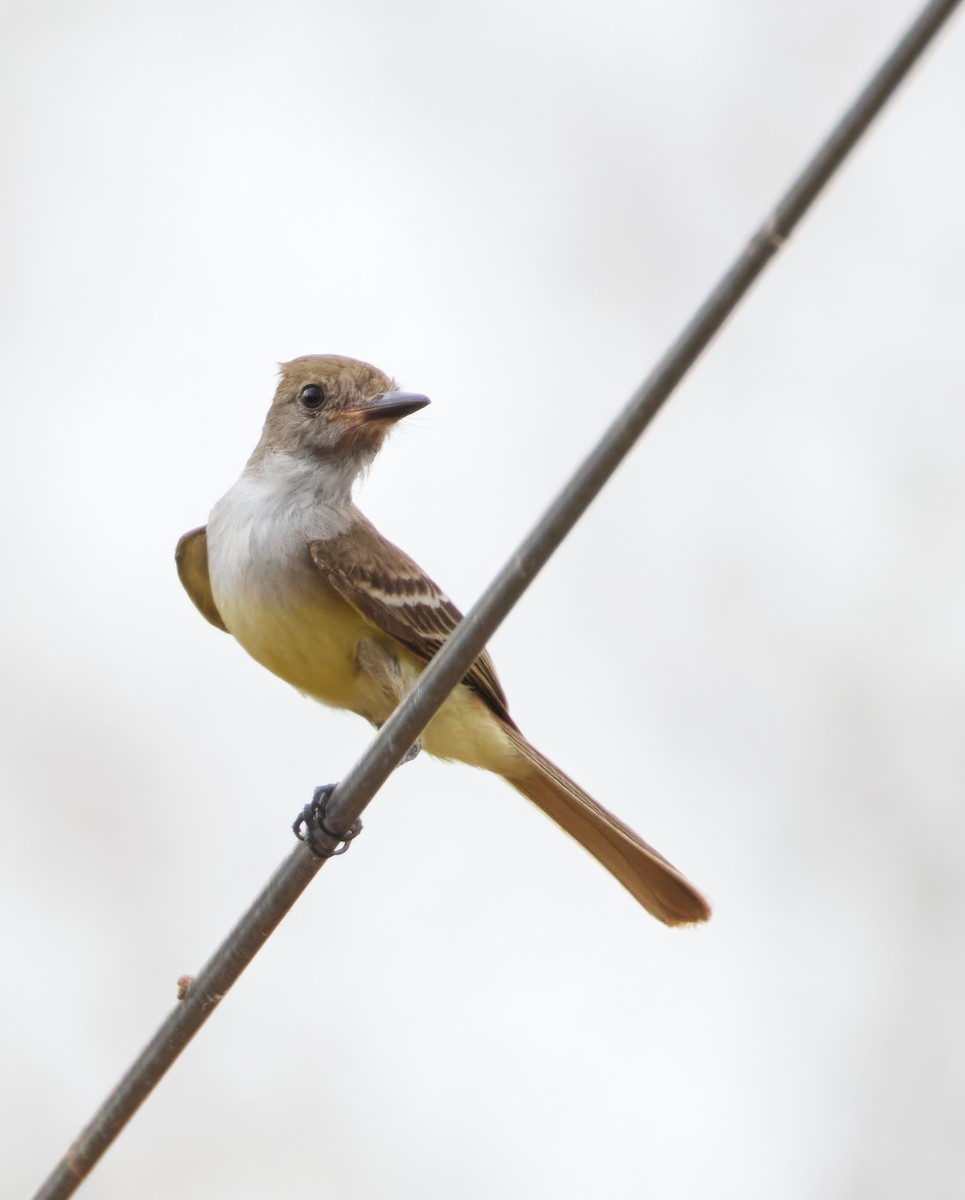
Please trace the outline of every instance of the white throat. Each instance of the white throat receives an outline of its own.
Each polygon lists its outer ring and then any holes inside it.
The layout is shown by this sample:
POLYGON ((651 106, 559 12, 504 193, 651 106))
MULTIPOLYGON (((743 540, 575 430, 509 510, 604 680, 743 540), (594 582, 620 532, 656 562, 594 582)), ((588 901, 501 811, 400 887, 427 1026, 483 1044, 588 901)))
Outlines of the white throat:
POLYGON ((300 505, 313 504, 341 507, 350 504, 353 485, 366 464, 353 455, 319 456, 309 453, 293 454, 274 450, 247 466, 240 480, 260 481, 267 490, 280 496, 284 495, 300 505))
POLYGON ((308 542, 328 540, 343 533, 360 518, 351 500, 351 490, 359 464, 272 453, 247 470, 212 509, 207 528, 209 571, 215 595, 231 593, 257 582, 267 582, 275 572, 304 556, 308 542))

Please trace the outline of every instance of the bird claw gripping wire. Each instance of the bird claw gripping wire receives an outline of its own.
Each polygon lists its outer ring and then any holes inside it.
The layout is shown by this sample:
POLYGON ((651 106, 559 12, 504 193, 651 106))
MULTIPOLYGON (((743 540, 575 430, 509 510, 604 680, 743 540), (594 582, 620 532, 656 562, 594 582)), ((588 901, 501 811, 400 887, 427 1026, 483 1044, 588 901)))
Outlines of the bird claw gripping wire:
POLYGON ((341 832, 329 828, 325 821, 327 806, 336 785, 330 784, 316 787, 311 802, 304 807, 292 825, 293 832, 317 857, 326 858, 340 855, 346 852, 352 841, 362 830, 361 820, 357 820, 347 831, 341 832), (317 840, 320 833, 340 843, 333 849, 328 849, 317 840))

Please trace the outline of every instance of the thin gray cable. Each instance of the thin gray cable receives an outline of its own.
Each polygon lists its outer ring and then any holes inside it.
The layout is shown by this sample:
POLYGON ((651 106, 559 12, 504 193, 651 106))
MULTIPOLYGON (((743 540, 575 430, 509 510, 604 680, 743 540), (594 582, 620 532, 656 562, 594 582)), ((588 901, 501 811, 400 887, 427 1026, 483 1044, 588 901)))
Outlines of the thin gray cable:
MULTIPOLYGON (((331 828, 347 829, 353 824, 536 575, 562 541, 750 287, 954 10, 960 0, 932 0, 924 9, 731 267, 544 515, 421 676, 417 686, 387 722, 334 793, 325 817, 331 828)), ((62 1200, 72 1194, 230 988, 325 861, 298 844, 189 987, 186 994, 37 1192, 35 1200, 62 1200)))

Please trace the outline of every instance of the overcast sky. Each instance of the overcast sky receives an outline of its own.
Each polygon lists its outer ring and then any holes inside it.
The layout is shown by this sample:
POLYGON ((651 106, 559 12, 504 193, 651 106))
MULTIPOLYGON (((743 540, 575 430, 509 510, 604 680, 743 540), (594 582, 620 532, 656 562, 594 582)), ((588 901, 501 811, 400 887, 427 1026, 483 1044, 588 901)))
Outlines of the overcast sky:
MULTIPOLYGON (((420 758, 388 782, 350 854, 327 867, 81 1192, 102 1199, 299 1197, 546 1200, 952 1196, 965 1188, 961 844, 965 828, 965 219, 965 25, 955 22, 491 644, 516 720, 538 746, 677 863, 715 903, 709 927, 673 932, 650 920, 606 873, 497 778, 420 758)), ((399 427, 357 500, 465 608, 478 595, 918 9, 913 0, 433 3, 63 3, 6 4, 0 53, 2 389, 8 445, 0 483, 7 565, 2 643, 0 930, 7 968, 0 1003, 4 1194, 30 1195, 174 1003, 177 976, 197 970, 291 846, 290 821, 316 785, 344 775, 371 738, 365 723, 302 700, 201 619, 177 583, 172 548, 236 478, 257 438, 280 359, 329 351, 367 358, 434 403, 399 427)))

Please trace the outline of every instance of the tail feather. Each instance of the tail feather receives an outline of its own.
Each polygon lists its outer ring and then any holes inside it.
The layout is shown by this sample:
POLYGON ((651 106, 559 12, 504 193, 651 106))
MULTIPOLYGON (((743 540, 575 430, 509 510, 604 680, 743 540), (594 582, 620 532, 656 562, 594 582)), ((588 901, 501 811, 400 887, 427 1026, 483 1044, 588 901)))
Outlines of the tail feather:
POLYGON ((679 871, 626 825, 591 798, 581 788, 527 742, 517 730, 507 728, 507 732, 520 753, 516 766, 506 774, 507 780, 567 832, 603 865, 654 917, 671 926, 707 921, 712 913, 709 904, 679 871))

